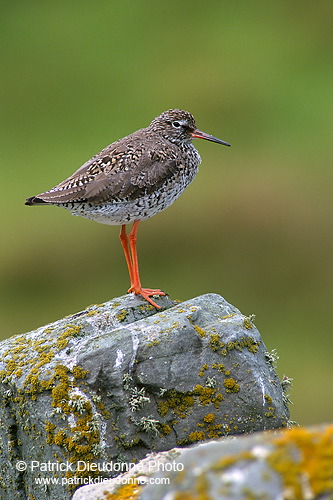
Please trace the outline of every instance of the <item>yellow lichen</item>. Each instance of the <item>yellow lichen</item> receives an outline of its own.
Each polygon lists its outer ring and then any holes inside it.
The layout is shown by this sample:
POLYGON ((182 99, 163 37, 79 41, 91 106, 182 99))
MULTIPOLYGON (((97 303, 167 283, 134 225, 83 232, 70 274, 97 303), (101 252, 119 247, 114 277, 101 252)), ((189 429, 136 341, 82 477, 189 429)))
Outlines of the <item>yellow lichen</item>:
POLYGON ((280 436, 273 441, 275 449, 268 457, 268 462, 273 469, 278 472, 286 490, 290 492, 289 497, 297 499, 308 498, 318 498, 322 495, 333 490, 333 426, 331 425, 324 429, 309 430, 302 428, 295 428, 287 430, 280 436))
POLYGON ((45 429, 47 434, 46 438, 46 442, 51 445, 54 441, 54 431, 56 427, 56 425, 55 424, 48 421, 46 421, 45 424, 45 429))
POLYGON ((88 316, 90 317, 95 315, 99 312, 95 310, 92 310, 88 312, 87 315, 88 316))
POLYGON ((217 334, 210 334, 210 339, 209 344, 208 344, 211 350, 216 351, 217 351, 225 346, 224 342, 221 341, 219 335, 217 334))
POLYGON ((220 423, 215 423, 215 419, 216 419, 215 415, 212 413, 208 413, 210 414, 206 414, 203 418, 203 422, 198 422, 197 426, 201 428, 204 433, 205 431, 205 433, 209 439, 215 439, 221 437, 224 433, 223 425, 220 423))
POLYGON ((190 433, 187 440, 188 443, 192 443, 200 441, 205 440, 206 437, 204 431, 195 431, 191 433, 190 433))
POLYGON ((246 337, 242 336, 239 340, 232 342, 232 341, 227 344, 227 350, 230 351, 234 349, 241 351, 245 348, 247 348, 249 352, 253 353, 253 354, 257 353, 260 343, 260 341, 256 342, 253 338, 254 337, 246 337))
POLYGON ((86 377, 86 376, 89 372, 88 370, 84 370, 79 366, 74 366, 72 370, 71 370, 74 377, 74 379, 82 379, 86 377))
POLYGON ((215 415, 213 413, 209 413, 205 415, 203 419, 205 421, 203 422, 209 423, 213 422, 215 419, 215 415))
POLYGON ((67 436, 65 430, 60 430, 54 435, 53 440, 53 441, 56 445, 61 446, 65 444, 67 440, 67 436))
POLYGON ((203 338, 206 337, 206 333, 205 330, 200 327, 199 326, 192 323, 193 327, 198 334, 203 338))
POLYGON ((233 378, 229 378, 224 380, 224 384, 227 393, 232 393, 239 392, 240 388, 240 387, 233 378))
POLYGON ((253 326, 249 317, 245 317, 243 321, 243 326, 248 330, 253 328, 253 326))
POLYGON ((204 376, 204 372, 209 368, 208 364, 205 363, 201 368, 201 370, 199 372, 199 376, 202 376, 200 377, 204 376))
POLYGON ((185 418, 190 409, 194 403, 194 398, 190 393, 186 392, 178 392, 174 390, 170 390, 165 393, 162 398, 158 403, 158 411, 161 416, 166 416, 170 409, 177 417, 181 418, 185 418))
POLYGON ((142 488, 135 479, 135 477, 130 477, 132 478, 128 478, 128 484, 120 485, 114 493, 109 493, 106 489, 103 494, 106 495, 105 500, 137 500, 142 488))
POLYGON ((151 347, 156 346, 160 344, 160 340, 154 339, 154 340, 148 343, 147 346, 147 347, 151 347))
POLYGON ((161 429, 163 434, 166 435, 170 434, 171 430, 171 427, 169 425, 165 424, 161 424, 161 429))
POLYGON ((116 317, 119 322, 123 322, 125 320, 129 313, 126 309, 124 309, 120 311, 116 316, 116 317))
POLYGON ((216 369, 222 373, 224 372, 225 368, 223 364, 219 363, 214 363, 212 366, 213 369, 216 369))
POLYGON ((194 388, 193 390, 193 394, 199 397, 199 400, 201 405, 206 406, 211 403, 213 403, 216 408, 219 408, 220 404, 220 403, 223 399, 223 395, 221 393, 217 393, 217 389, 215 388, 209 387, 205 387, 201 385, 197 384, 194 388))
POLYGON ((267 394, 264 394, 264 397, 268 404, 271 404, 272 402, 272 397, 267 394))
POLYGON ((269 406, 267 410, 269 410, 263 414, 268 418, 275 418, 275 408, 269 406))
POLYGON ((73 337, 77 336, 80 332, 82 327, 81 326, 73 325, 68 325, 67 329, 59 336, 56 342, 56 346, 58 350, 61 350, 67 347, 70 338, 73 337))

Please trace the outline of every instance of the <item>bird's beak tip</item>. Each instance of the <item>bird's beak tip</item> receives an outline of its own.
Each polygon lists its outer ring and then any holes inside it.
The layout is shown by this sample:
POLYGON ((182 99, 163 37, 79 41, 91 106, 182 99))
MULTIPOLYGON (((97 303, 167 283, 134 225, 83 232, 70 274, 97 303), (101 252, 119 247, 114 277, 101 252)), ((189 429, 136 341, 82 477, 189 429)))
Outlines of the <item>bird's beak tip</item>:
POLYGON ((206 133, 199 130, 194 130, 191 134, 192 138, 196 138, 203 139, 213 142, 215 142, 229 147, 232 145, 227 142, 217 138, 211 135, 206 133))

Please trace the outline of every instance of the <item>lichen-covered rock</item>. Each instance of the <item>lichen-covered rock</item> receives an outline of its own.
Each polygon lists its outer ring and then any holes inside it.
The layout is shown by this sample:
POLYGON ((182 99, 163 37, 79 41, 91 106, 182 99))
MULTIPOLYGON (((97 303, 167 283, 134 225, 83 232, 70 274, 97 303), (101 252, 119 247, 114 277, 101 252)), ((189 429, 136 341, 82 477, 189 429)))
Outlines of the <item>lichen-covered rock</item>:
POLYGON ((217 294, 207 294, 177 305, 164 297, 159 302, 165 310, 158 311, 138 297, 128 295, 101 305, 92 306, 79 313, 32 332, 9 339, 0 344, 1 403, 0 408, 2 449, 0 459, 1 475, 0 482, 1 500, 24 500, 32 494, 35 500, 70 498, 76 487, 118 474, 119 470, 109 467, 103 468, 103 464, 133 463, 140 460, 150 451, 161 451, 227 435, 281 427, 287 425, 288 415, 282 388, 258 331, 251 321, 217 294), (95 467, 81 467, 89 462, 95 467), (18 461, 27 463, 26 470, 18 461))
MULTIPOLYGON (((277 432, 258 433, 249 437, 241 437, 202 444, 186 451, 178 458, 172 472, 167 472, 154 477, 154 483, 142 488, 139 481, 136 487, 137 495, 128 498, 143 500, 180 500, 193 499, 228 500, 258 499, 273 500, 279 499, 288 500, 331 500, 333 496, 333 424, 315 428, 295 428, 277 432)), ((89 496, 89 489, 82 488, 81 496, 72 500, 122 500, 122 489, 131 487, 129 483, 113 489, 113 494, 109 496, 107 486, 100 496, 89 496)))

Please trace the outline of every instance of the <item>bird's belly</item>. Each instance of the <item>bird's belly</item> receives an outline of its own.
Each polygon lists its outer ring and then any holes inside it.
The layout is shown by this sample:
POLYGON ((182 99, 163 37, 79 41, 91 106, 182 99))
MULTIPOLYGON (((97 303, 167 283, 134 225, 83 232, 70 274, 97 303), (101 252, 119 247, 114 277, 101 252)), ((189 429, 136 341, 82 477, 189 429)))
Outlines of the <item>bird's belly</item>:
POLYGON ((196 171, 192 177, 188 176, 172 186, 165 186, 158 189, 149 194, 139 197, 134 200, 115 200, 111 202, 104 202, 100 204, 89 203, 88 201, 82 202, 71 202, 60 205, 67 209, 74 215, 80 216, 101 223, 109 225, 119 225, 131 223, 137 220, 145 220, 155 215, 161 211, 167 208, 179 197, 189 184, 195 178, 196 171))

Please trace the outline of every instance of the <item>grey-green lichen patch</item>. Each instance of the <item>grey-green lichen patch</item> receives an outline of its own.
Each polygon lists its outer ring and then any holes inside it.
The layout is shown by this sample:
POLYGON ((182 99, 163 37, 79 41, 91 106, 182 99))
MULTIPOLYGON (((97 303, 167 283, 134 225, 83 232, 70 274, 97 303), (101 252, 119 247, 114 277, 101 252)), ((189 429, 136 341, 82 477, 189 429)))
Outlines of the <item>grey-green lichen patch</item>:
POLYGON ((155 437, 156 436, 158 436, 160 423, 157 419, 153 418, 154 417, 150 415, 147 417, 144 416, 139 419, 141 420, 137 420, 133 417, 132 420, 136 426, 137 426, 144 432, 151 434, 155 437))

